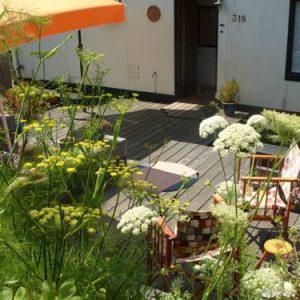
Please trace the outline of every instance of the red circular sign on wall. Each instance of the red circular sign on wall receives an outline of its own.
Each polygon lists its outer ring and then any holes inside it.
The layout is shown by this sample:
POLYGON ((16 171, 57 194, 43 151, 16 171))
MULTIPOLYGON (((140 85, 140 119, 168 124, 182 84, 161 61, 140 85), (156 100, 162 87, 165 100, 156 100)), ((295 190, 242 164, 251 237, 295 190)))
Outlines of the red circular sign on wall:
POLYGON ((153 5, 148 8, 147 13, 148 19, 152 22, 157 22, 159 21, 161 17, 161 13, 160 8, 155 5, 153 5))

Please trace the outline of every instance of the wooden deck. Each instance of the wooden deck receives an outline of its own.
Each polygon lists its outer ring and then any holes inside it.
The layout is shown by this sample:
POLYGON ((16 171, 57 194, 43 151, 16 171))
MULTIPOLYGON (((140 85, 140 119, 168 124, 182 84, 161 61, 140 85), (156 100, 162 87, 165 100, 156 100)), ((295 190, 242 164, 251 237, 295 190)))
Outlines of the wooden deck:
MULTIPOLYGON (((146 162, 150 161, 161 160, 180 163, 184 164, 198 171, 200 175, 199 180, 193 185, 182 192, 179 198, 180 202, 190 201, 190 210, 198 210, 209 209, 212 202, 211 197, 214 191, 212 188, 205 185, 204 181, 208 179, 214 184, 224 181, 224 176, 218 156, 209 145, 212 141, 200 139, 199 134, 199 121, 168 116, 160 110, 166 105, 164 104, 148 102, 138 102, 127 115, 122 127, 120 135, 126 138, 128 143, 127 154, 128 159, 146 162)), ((255 247, 249 247, 249 251, 253 252, 256 255, 260 253, 259 249, 268 238, 279 234, 269 222, 252 222, 248 232, 249 243, 255 247)), ((113 213, 117 199, 113 191, 108 193, 104 208, 109 213, 113 213)), ((117 218, 128 209, 129 200, 125 195, 121 195, 121 199, 118 199, 119 204, 115 215, 117 218)), ((233 173, 233 161, 232 157, 225 158, 225 165, 227 178, 231 177, 233 173)), ((300 219, 298 214, 292 213, 290 219, 290 226, 295 226, 300 229, 300 219)), ((117 115, 110 111, 107 117, 112 122, 117 115)), ((168 197, 172 197, 175 193, 167 193, 168 197)))

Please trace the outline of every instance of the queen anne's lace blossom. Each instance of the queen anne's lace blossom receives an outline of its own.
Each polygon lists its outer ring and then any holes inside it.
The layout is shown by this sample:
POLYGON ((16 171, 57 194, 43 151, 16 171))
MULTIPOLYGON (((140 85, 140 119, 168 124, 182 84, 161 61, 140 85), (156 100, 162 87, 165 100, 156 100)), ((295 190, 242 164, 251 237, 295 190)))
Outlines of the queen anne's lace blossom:
POLYGON ((241 228, 246 228, 248 225, 248 214, 240 209, 232 205, 228 205, 224 203, 221 203, 217 205, 212 205, 211 210, 212 210, 212 214, 216 217, 221 224, 225 224, 231 226, 238 225, 240 229, 241 228))
POLYGON ((252 115, 247 121, 247 125, 248 125, 252 127, 258 132, 260 132, 267 128, 268 124, 268 122, 266 118, 264 116, 260 115, 252 115))
POLYGON ((239 185, 234 183, 233 181, 225 181, 220 183, 215 186, 216 192, 224 199, 226 203, 230 204, 231 203, 235 203, 235 198, 237 198, 237 203, 239 204, 243 201, 240 190, 239 185))
POLYGON ((223 117, 219 116, 214 116, 204 120, 200 123, 199 130, 199 136, 202 138, 207 138, 210 134, 217 133, 219 130, 224 128, 228 126, 229 124, 223 117))
POLYGON ((155 221, 157 218, 157 213, 154 211, 144 206, 140 206, 132 208, 123 214, 117 228, 121 230, 122 233, 130 233, 134 235, 137 235, 145 233, 148 229, 149 226, 151 222, 155 221))
POLYGON ((263 144, 260 141, 260 134, 255 131, 251 126, 237 123, 229 126, 220 132, 218 139, 214 143, 214 150, 220 152, 222 156, 226 156, 230 152, 239 154, 248 153, 255 153, 257 149, 262 148, 263 144))
POLYGON ((215 269, 220 267, 223 263, 223 262, 209 255, 204 255, 199 264, 195 264, 193 267, 193 271, 201 276, 205 278, 209 278, 212 274, 215 269))
POLYGON ((281 276, 279 272, 269 266, 268 268, 263 268, 253 271, 249 271, 242 279, 241 284, 243 288, 248 295, 256 296, 258 300, 258 296, 261 299, 295 299, 296 295, 296 291, 294 286, 289 282, 284 280, 281 276))

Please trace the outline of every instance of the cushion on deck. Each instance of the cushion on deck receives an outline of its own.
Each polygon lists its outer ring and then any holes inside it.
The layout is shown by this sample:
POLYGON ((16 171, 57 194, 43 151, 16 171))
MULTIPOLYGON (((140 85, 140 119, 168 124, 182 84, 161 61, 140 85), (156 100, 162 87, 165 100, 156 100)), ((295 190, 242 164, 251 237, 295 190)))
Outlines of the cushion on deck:
POLYGON ((160 161, 159 161, 152 166, 150 166, 154 169, 156 169, 168 172, 179 175, 179 176, 190 177, 198 176, 199 175, 198 172, 193 169, 182 164, 170 162, 160 161))
POLYGON ((134 178, 141 180, 145 180, 153 184, 157 187, 158 192, 169 192, 176 191, 182 187, 185 188, 189 187, 197 181, 199 177, 199 173, 197 171, 182 164, 175 163, 171 162, 158 161, 153 165, 145 164, 137 166, 140 167, 140 171, 143 172, 143 175, 135 175, 134 178))

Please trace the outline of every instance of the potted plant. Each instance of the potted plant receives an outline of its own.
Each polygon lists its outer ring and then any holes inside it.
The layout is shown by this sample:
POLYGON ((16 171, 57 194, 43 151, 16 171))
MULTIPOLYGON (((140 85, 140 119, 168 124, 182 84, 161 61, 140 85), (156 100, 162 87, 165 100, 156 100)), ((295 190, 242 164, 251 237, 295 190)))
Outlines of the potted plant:
POLYGON ((6 96, 9 103, 9 107, 16 115, 20 113, 20 110, 25 97, 27 98, 22 112, 23 118, 30 122, 30 121, 38 119, 42 116, 47 107, 57 103, 57 99, 59 99, 59 95, 56 91, 46 90, 42 85, 34 84, 30 85, 26 82, 21 82, 6 91, 6 96))
POLYGON ((237 95, 240 89, 240 87, 238 83, 234 80, 232 80, 225 82, 225 83, 220 89, 220 91, 217 97, 218 100, 221 101, 224 113, 227 116, 232 116, 235 114, 236 106, 237 95))
MULTIPOLYGON (((21 132, 25 123, 29 124, 33 121, 41 118, 45 110, 59 100, 59 96, 56 91, 48 90, 44 89, 43 85, 34 84, 30 84, 24 81, 25 82, 20 82, 9 89, 5 93, 5 98, 3 98, 4 109, 7 128, 12 144, 14 141, 14 136, 16 131, 21 132), (22 110, 21 122, 18 123, 17 119, 22 110)), ((28 141, 28 137, 27 136, 23 142, 24 150, 28 141)), ((8 136, 7 138, 7 145, 4 145, 4 150, 9 149, 8 136)), ((3 122, 0 122, 0 129, 4 127, 3 122)))

